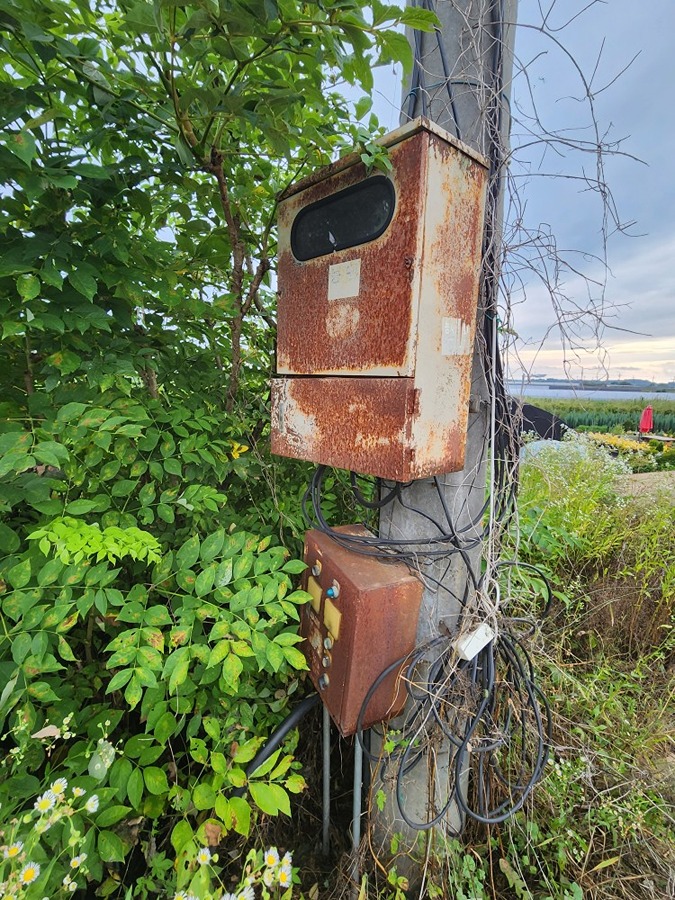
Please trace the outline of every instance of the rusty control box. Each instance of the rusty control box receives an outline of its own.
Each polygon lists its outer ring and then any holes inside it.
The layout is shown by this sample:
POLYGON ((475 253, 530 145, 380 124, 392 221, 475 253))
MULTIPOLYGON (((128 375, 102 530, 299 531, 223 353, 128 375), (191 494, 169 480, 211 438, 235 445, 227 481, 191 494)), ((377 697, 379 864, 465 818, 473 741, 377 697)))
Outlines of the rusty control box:
POLYGON ((291 187, 281 199, 279 208, 277 377, 272 385, 272 450, 276 453, 404 482, 463 468, 478 292, 487 169, 482 157, 431 122, 419 118, 382 139, 389 150, 391 172, 367 171, 357 155, 345 158, 291 187))
MULTIPOLYGON (((303 587, 313 598, 301 610, 301 632, 305 640, 301 646, 307 659, 312 680, 330 714, 344 737, 356 731, 359 714, 369 689, 387 667, 412 651, 415 646, 417 626, 423 586, 402 563, 371 558, 342 547, 324 533, 313 530, 306 533, 304 557, 307 567, 303 587)), ((364 713, 363 728, 384 721, 401 712, 406 698, 398 669, 385 678, 373 695, 364 713)), ((361 525, 348 525, 335 529, 338 533, 369 534, 361 525)))

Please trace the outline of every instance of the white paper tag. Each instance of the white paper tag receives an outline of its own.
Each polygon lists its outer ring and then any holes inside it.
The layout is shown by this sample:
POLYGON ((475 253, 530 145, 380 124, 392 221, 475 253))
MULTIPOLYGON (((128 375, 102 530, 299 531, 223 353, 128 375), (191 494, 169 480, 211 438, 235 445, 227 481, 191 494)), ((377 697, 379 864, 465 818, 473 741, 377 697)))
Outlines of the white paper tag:
POLYGON ((453 317, 442 317, 442 340, 441 351, 443 356, 460 355, 468 355, 471 351, 470 332, 470 328, 462 319, 453 317))
POLYGON ((361 258, 337 264, 330 265, 328 272, 328 300, 337 300, 357 297, 360 289, 360 278, 361 258))

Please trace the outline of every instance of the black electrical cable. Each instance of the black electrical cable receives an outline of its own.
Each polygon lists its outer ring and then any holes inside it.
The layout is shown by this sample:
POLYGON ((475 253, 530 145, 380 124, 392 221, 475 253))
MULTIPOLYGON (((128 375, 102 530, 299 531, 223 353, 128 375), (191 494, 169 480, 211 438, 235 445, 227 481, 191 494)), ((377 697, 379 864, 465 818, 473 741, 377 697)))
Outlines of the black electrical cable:
MULTIPOLYGON (((298 704, 281 723, 270 736, 267 741, 250 762, 246 769, 247 777, 254 773, 272 754, 281 744, 287 735, 319 702, 320 696, 316 693, 312 693, 298 704)), ((231 796, 240 797, 245 793, 246 787, 234 789, 231 796)))
POLYGON ((543 774, 552 738, 550 706, 535 682, 532 663, 520 640, 503 631, 471 661, 457 660, 448 638, 437 638, 386 668, 375 681, 368 692, 359 715, 357 737, 363 746, 362 725, 372 696, 386 678, 408 663, 403 680, 413 704, 412 712, 397 733, 397 747, 384 759, 363 748, 367 759, 382 765, 381 778, 385 777, 387 765, 396 761, 396 798, 400 815, 409 827, 421 831, 436 827, 445 817, 454 803, 464 815, 484 824, 495 824, 504 821, 520 809, 543 774), (406 775, 427 755, 429 744, 436 746, 432 729, 427 727, 431 720, 450 741, 452 781, 442 807, 425 821, 415 820, 407 810, 404 793, 406 775), (430 663, 424 690, 414 689, 418 680, 414 668, 439 644, 442 652, 430 663), (464 792, 464 773, 473 758, 475 806, 470 803, 464 792), (492 799, 499 784, 507 794, 504 798, 492 799), (475 705, 472 712, 468 707, 468 697, 473 692, 475 705), (528 737, 534 743, 534 752, 528 750, 528 737), (505 755, 505 769, 499 755, 505 755))

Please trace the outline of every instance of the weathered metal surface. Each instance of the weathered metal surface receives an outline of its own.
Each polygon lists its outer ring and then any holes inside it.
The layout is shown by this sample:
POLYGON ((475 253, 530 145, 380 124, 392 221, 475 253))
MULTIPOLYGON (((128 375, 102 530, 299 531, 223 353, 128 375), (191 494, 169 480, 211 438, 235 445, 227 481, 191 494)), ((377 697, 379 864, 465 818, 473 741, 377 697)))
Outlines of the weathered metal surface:
POLYGON ((314 180, 280 204, 280 238, 277 373, 294 376, 273 386, 273 452, 403 481, 461 469, 463 465, 478 292, 486 171, 476 154, 466 153, 440 129, 419 122, 393 144, 390 156, 397 199, 394 217, 383 235, 369 243, 300 263, 291 253, 290 236, 293 219, 300 209, 366 178, 361 163, 330 170, 328 177, 314 180))
POLYGON ((290 243, 292 222, 300 209, 363 181, 366 176, 364 166, 359 163, 285 201, 279 208, 277 371, 281 374, 346 374, 410 375, 413 369, 412 342, 419 288, 415 265, 421 253, 421 222, 424 200, 423 178, 426 150, 424 140, 398 144, 391 152, 396 201, 393 218, 383 235, 367 243, 303 262, 294 259, 290 243), (353 295, 339 299, 329 299, 330 274, 334 266, 358 260, 360 275, 353 295))
POLYGON ((272 452, 280 455, 311 460, 339 468, 350 469, 404 482, 410 463, 410 427, 414 402, 413 379, 393 378, 304 377, 273 380, 272 386, 272 452))
MULTIPOLYGON (((305 540, 305 560, 308 565, 304 585, 312 578, 318 584, 316 610, 308 603, 301 612, 301 632, 306 639, 301 646, 307 659, 311 677, 332 717, 343 735, 353 734, 356 730, 360 711, 370 688, 387 667, 413 650, 422 591, 422 584, 402 563, 377 560, 346 550, 320 531, 309 531, 305 540), (339 636, 333 635, 325 625, 325 609, 329 603, 340 612, 339 636), (330 600, 325 593, 337 583, 339 587, 338 596, 330 600), (327 684, 320 679, 327 676, 327 684)), ((387 720, 401 711, 406 697, 398 669, 385 678, 370 700, 363 719, 363 728, 387 720)), ((344 533, 368 534, 362 526, 343 526, 337 530, 344 533)))
POLYGON ((486 172, 469 157, 458 154, 455 148, 433 134, 429 140, 427 193, 425 207, 425 227, 418 323, 418 350, 415 362, 414 384, 419 394, 419 410, 412 428, 412 446, 415 454, 410 477, 458 471, 463 468, 479 286, 486 172))

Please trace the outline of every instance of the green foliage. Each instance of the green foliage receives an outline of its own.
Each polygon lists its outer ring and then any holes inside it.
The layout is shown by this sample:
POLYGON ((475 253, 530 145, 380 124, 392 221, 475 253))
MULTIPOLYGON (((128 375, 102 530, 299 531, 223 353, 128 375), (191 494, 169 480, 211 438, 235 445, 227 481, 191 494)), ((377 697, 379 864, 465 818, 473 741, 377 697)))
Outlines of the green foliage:
MULTIPOLYGON (((675 509, 668 499, 646 505, 622 497, 618 476, 625 474, 625 464, 588 439, 579 436, 527 456, 523 466, 519 510, 522 526, 519 554, 545 571, 554 586, 553 611, 535 660, 538 678, 554 712, 554 754, 546 777, 533 796, 533 804, 505 826, 493 849, 502 848, 501 872, 509 889, 503 895, 564 900, 586 896, 636 898, 641 895, 627 874, 638 872, 665 893, 673 864, 673 829, 666 810, 672 805, 674 784, 659 773, 667 766, 675 741, 667 708, 672 695, 672 661, 675 618, 675 509)), ((524 569, 504 572, 503 596, 508 596, 514 614, 537 615, 541 608, 542 581, 524 569)))
MULTIPOLYGON (((147 896, 166 896, 177 888, 204 897, 212 878, 203 864, 206 848, 249 837, 258 818, 291 814, 291 796, 304 790, 291 737, 252 773, 246 770, 268 735, 286 714, 306 662, 297 648, 298 607, 307 597, 293 588, 303 565, 288 552, 301 530, 302 463, 272 464, 266 444, 268 389, 274 342, 274 223, 277 194, 308 169, 329 161, 340 148, 360 147, 378 161, 372 133, 351 123, 347 103, 330 85, 343 78, 368 90, 377 61, 410 60, 409 44, 389 26, 435 27, 434 13, 350 0, 326 6, 297 0, 183 4, 126 0, 116 5, 58 0, 0 0, 2 130, 0 159, 5 177, 0 224, 0 721, 3 727, 0 797, 4 847, 20 841, 21 850, 3 857, 1 879, 24 878, 29 899, 88 884, 102 895, 147 896)), ((265 895, 290 897, 290 887, 279 881, 260 885, 265 895)), ((259 858, 248 858, 248 877, 264 879, 259 858)))
POLYGON ((630 400, 602 400, 537 398, 534 403, 558 416, 572 428, 608 432, 618 428, 622 432, 637 432, 641 413, 648 402, 654 408, 654 432, 660 434, 675 434, 675 404, 669 399, 647 401, 638 399, 630 400))
POLYGON ((601 565, 621 543, 622 537, 616 531, 609 511, 619 503, 615 488, 615 478, 630 471, 620 459, 612 457, 603 447, 583 436, 572 436, 564 442, 550 442, 536 452, 528 455, 523 465, 518 511, 520 533, 524 539, 520 547, 521 557, 526 561, 543 564, 547 572, 562 571, 566 580, 590 565, 601 565))
MULTIPOLYGON (((253 808, 270 815, 290 814, 289 794, 304 789, 291 753, 280 748, 250 776, 245 768, 262 744, 262 735, 281 718, 297 683, 293 672, 306 668, 295 626, 306 595, 293 589, 292 576, 304 568, 268 535, 264 538, 236 526, 236 514, 215 485, 241 469, 243 445, 231 440, 207 440, 212 423, 206 410, 175 408, 168 415, 152 397, 142 402, 108 393, 105 408, 74 402, 61 407, 56 417, 20 431, 10 422, 0 459, 4 505, 2 537, 5 554, 0 561, 0 605, 4 636, 0 640, 0 667, 4 688, 0 701, 0 716, 11 742, 0 787, 4 817, 16 813, 61 772, 77 790, 96 791, 101 809, 91 824, 61 804, 53 827, 35 845, 31 859, 43 868, 39 884, 42 891, 50 847, 69 846, 75 828, 91 879, 103 880, 109 863, 123 860, 139 840, 119 831, 119 824, 139 816, 148 823, 174 821, 172 842, 179 859, 179 887, 193 878, 195 846, 207 843, 207 835, 249 834, 253 808), (62 468, 36 463, 45 445, 62 468), (233 790, 244 787, 246 797, 233 796, 233 790), (179 833, 190 837, 177 848, 179 833)), ((48 868, 64 878, 67 868, 48 868)))

